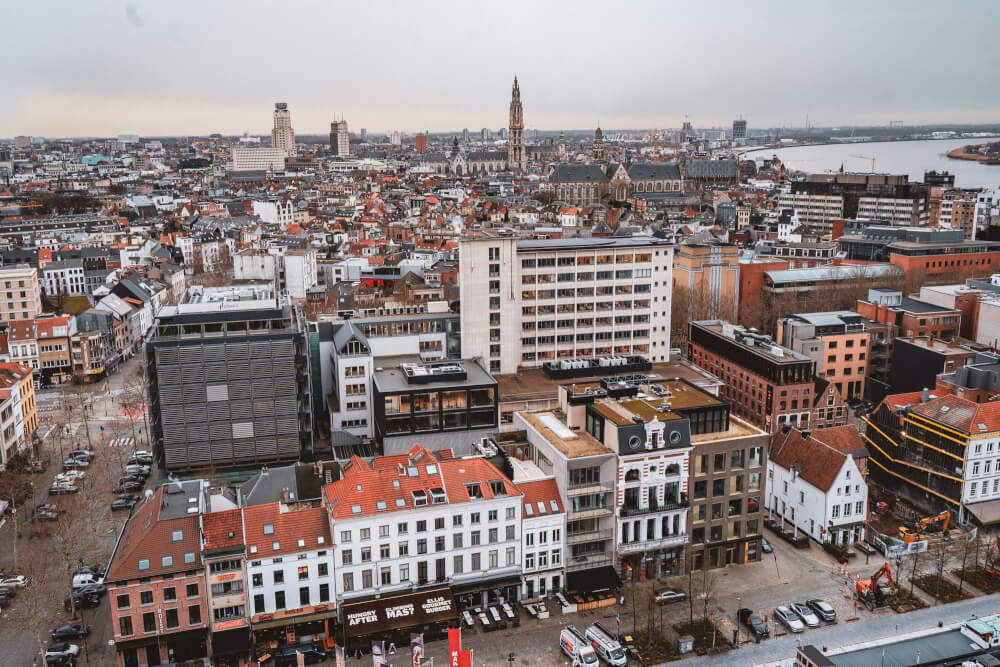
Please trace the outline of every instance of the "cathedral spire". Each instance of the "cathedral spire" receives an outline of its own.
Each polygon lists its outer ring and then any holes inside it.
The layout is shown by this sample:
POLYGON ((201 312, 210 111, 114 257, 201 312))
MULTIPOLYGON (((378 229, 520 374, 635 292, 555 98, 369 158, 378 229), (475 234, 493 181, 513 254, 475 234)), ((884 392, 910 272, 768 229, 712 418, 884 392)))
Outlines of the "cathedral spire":
POLYGON ((526 158, 523 132, 524 128, 523 117, 523 109, 520 98, 520 93, 518 81, 515 74, 512 92, 509 113, 508 140, 508 168, 525 170, 526 166, 526 158))

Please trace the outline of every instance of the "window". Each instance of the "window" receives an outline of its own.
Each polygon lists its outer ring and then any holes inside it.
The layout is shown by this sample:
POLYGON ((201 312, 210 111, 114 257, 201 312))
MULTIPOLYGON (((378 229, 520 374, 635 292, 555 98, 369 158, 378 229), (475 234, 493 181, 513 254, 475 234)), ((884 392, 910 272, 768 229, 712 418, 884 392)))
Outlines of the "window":
POLYGON ((471 555, 471 571, 481 571, 481 554, 478 552, 476 552, 471 555))
POLYGON ((329 601, 329 584, 324 583, 319 585, 319 602, 323 603, 329 601))
MULTIPOLYGON (((192 605, 188 607, 188 612, 189 624, 193 625, 201 623, 201 616, 200 605, 192 605)), ((235 608, 239 610, 239 616, 243 617, 243 606, 235 608)))
POLYGON ((470 514, 470 521, 472 524, 476 524, 480 523, 480 514, 479 512, 475 512, 470 514))
POLYGON ((426 532, 427 528, 425 520, 421 520, 416 522, 416 532, 426 532))
POLYGON ((120 636, 131 636, 133 633, 132 619, 130 616, 126 616, 119 619, 120 625, 120 636))
POLYGON ((345 531, 341 531, 341 543, 351 543, 351 537, 352 533, 348 530, 343 530, 345 531))
POLYGON ((156 627, 155 614, 151 612, 143 613, 143 626, 144 632, 156 632, 156 627))
POLYGON ((171 601, 176 600, 176 591, 174 587, 168 587, 163 589, 164 601, 171 601))
POLYGON ((128 609, 130 606, 130 598, 128 594, 117 595, 117 609, 128 609))
POLYGON ((371 547, 365 547, 361 549, 361 562, 369 562, 371 559, 371 547))
POLYGON ((489 543, 496 543, 498 540, 498 528, 490 528, 488 535, 489 543))
POLYGON ((276 591, 275 594, 275 609, 285 609, 286 604, 285 601, 285 595, 284 591, 276 591))
POLYGON ((426 539, 418 539, 417 542, 417 554, 427 554, 427 543, 426 539))
POLYGON ((492 522, 493 521, 497 521, 498 519, 498 511, 496 510, 490 510, 488 513, 488 520, 492 522))
POLYGON ((463 544, 463 535, 460 533, 453 533, 453 548, 455 549, 462 548, 463 544))
POLYGON ((282 569, 277 569, 273 571, 273 583, 279 584, 284 582, 284 575, 282 569))
POLYGON ((361 528, 360 531, 360 539, 363 541, 370 540, 370 528, 361 528))
POLYGON ((405 582, 409 581, 409 568, 408 564, 401 564, 399 568, 400 574, 399 578, 400 582, 405 582))
POLYGON ((300 587, 299 592, 300 606, 307 606, 311 603, 309 601, 310 593, 308 587, 300 587))
POLYGON ((398 551, 400 557, 408 555, 409 551, 408 547, 409 543, 405 541, 398 543, 398 551))
POLYGON ((308 566, 300 566, 298 569, 298 578, 300 581, 303 580, 308 579, 309 575, 309 570, 308 566))
POLYGON ((489 568, 492 570, 498 567, 498 550, 490 550, 489 553, 489 568))
POLYGON ((175 628, 179 626, 179 622, 178 613, 177 609, 167 609, 165 613, 166 625, 167 628, 175 628))
POLYGON ((198 584, 196 583, 186 585, 186 596, 189 598, 198 596, 199 592, 198 584))
POLYGON ((840 506, 838 505, 833 505, 831 514, 833 519, 835 519, 839 518, 840 514, 840 506))
POLYGON ((510 566, 516 564, 516 551, 514 547, 508 547, 506 551, 506 565, 510 566))
POLYGON ((506 509, 506 519, 509 520, 514 520, 515 518, 515 513, 516 511, 514 507, 509 507, 507 508, 506 509))
POLYGON ((140 603, 143 605, 148 605, 153 603, 153 592, 148 590, 140 592, 140 603))

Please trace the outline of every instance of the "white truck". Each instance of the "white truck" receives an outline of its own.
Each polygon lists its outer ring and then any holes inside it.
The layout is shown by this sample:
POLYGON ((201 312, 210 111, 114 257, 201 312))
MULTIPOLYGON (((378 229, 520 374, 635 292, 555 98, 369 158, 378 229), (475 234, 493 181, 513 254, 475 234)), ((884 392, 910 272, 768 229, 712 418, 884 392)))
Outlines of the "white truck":
POLYGON ((598 661, 597 655, 590 643, 580 631, 573 626, 569 626, 561 631, 560 636, 560 649, 577 664, 588 666, 592 666, 597 665, 598 661))
POLYGON ((626 653, 615 636, 606 628, 599 623, 595 623, 585 630, 585 636, 599 657, 613 667, 624 667, 628 662, 626 653))

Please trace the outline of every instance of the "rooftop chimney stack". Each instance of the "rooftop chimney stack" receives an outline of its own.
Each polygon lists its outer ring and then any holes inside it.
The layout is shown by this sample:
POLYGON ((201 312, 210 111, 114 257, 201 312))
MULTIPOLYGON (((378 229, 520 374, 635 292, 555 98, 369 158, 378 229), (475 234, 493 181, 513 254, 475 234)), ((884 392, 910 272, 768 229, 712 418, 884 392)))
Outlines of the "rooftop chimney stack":
POLYGON ((925 403, 929 401, 930 399, 930 389, 925 387, 922 392, 921 403, 925 403))

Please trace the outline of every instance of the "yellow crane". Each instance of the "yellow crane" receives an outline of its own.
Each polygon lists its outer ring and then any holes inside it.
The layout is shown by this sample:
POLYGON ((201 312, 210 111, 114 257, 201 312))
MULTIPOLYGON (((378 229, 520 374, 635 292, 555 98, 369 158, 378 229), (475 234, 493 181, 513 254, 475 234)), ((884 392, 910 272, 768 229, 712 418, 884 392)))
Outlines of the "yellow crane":
POLYGON ((876 156, 856 155, 851 155, 848 157, 863 159, 867 160, 871 160, 871 173, 875 173, 876 156))

